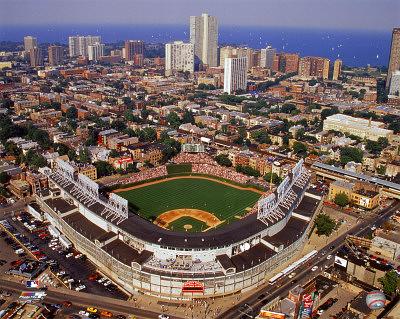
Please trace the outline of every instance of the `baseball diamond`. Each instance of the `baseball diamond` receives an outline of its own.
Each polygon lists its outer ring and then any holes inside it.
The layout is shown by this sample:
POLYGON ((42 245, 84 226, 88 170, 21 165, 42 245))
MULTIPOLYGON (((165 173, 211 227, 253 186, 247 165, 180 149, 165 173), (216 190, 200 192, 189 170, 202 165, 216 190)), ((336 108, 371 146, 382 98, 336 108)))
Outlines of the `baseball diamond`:
MULTIPOLYGON (((245 215, 254 205, 261 196, 261 192, 255 189, 242 187, 217 180, 211 177, 189 176, 180 176, 139 185, 128 189, 117 190, 118 194, 129 202, 138 215, 162 227, 171 229, 172 222, 182 217, 191 217, 191 222, 187 223, 193 226, 190 231, 197 231, 206 230, 210 227, 216 227, 228 224, 236 220, 237 217, 245 215), (203 223, 207 226, 204 228, 193 225, 193 219, 203 223)), ((173 230, 186 230, 181 227, 174 227, 173 230)))

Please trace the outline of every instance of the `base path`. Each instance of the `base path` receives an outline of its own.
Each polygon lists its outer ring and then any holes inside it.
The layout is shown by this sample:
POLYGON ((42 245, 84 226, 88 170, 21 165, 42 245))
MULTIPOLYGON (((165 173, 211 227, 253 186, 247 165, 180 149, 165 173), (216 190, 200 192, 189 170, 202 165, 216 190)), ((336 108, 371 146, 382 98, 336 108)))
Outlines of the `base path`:
POLYGON ((165 212, 158 216, 154 222, 157 225, 164 228, 168 228, 169 224, 183 217, 190 217, 205 223, 209 227, 215 227, 224 222, 218 219, 218 218, 209 212, 197 209, 183 209, 176 209, 165 212))
POLYGON ((181 179, 201 179, 208 180, 235 188, 237 189, 250 191, 263 195, 265 192, 262 191, 252 187, 243 187, 216 179, 212 178, 213 177, 208 177, 192 175, 189 175, 185 176, 180 176, 165 178, 163 179, 150 182, 132 186, 130 187, 117 189, 113 191, 114 193, 123 192, 155 184, 157 184, 172 180, 181 179))

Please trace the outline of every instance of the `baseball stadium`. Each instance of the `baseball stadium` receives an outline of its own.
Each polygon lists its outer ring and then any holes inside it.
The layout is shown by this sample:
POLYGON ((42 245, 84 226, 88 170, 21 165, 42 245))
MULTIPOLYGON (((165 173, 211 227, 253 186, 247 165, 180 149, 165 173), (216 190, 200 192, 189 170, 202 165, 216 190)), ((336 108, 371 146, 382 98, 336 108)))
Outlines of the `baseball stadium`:
POLYGON ((273 187, 263 180, 238 173, 234 169, 220 166, 210 157, 204 154, 181 153, 168 164, 150 168, 101 186, 80 173, 76 174, 73 167, 60 159, 54 169, 43 169, 49 180, 49 187, 35 195, 46 219, 63 234, 105 274, 128 293, 139 292, 164 298, 175 299, 205 298, 232 294, 254 288, 273 276, 278 266, 291 259, 306 241, 313 216, 320 204, 320 198, 306 191, 310 181, 310 173, 304 166, 302 160, 293 166, 279 186, 273 187))

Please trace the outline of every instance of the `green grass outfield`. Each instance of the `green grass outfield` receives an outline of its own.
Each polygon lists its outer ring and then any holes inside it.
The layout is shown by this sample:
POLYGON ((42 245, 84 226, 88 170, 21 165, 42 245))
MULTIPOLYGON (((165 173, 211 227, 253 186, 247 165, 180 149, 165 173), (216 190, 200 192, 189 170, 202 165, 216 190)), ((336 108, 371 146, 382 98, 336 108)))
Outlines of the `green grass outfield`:
POLYGON ((242 190, 222 184, 218 182, 204 179, 188 178, 169 180, 159 183, 117 193, 127 199, 131 206, 136 208, 138 215, 149 220, 153 220, 162 213, 173 209, 188 208, 200 209, 212 213, 221 220, 226 220, 228 223, 234 220, 236 215, 240 216, 246 213, 245 209, 254 205, 261 195, 251 190, 242 190))
POLYGON ((169 229, 171 230, 178 231, 199 232, 206 230, 208 228, 207 224, 201 221, 191 217, 187 216, 178 219, 169 224, 169 229), (191 225, 192 227, 191 229, 185 230, 184 225, 191 225))

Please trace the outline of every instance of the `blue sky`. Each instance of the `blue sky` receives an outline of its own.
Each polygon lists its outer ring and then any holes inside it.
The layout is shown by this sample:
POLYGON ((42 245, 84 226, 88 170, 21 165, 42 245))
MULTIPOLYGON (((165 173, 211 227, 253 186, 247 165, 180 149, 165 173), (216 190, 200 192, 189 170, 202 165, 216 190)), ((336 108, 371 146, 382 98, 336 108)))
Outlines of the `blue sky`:
POLYGON ((217 16, 221 25, 291 27, 337 29, 388 30, 400 25, 400 0, 0 0, 0 26, 25 25, 94 24, 102 25, 113 24, 187 24, 189 15, 198 15, 204 12, 217 16))

